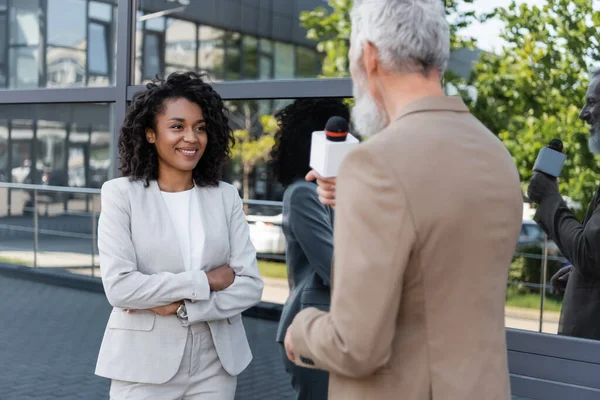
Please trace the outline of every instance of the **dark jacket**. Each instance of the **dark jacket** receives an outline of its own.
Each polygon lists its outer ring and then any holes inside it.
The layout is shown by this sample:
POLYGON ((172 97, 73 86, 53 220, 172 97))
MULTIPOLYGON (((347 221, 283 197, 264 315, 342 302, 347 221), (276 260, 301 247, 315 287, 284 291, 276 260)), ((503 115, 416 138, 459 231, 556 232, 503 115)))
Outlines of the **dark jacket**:
POLYGON ((583 224, 579 222, 567 206, 561 196, 557 194, 549 196, 543 200, 534 218, 537 222, 556 243, 565 256, 574 266, 569 278, 564 298, 559 326, 559 334, 583 338, 600 339, 600 273, 600 187, 593 198, 587 211, 583 224))
POLYGON ((286 240, 286 259, 290 294, 283 308, 276 339, 279 342, 283 342, 288 327, 298 312, 307 307, 315 307, 328 312, 330 303, 330 292, 331 262, 333 254, 333 229, 334 213, 331 208, 320 203, 316 190, 316 184, 301 180, 297 180, 285 190, 283 201, 283 230, 286 240))

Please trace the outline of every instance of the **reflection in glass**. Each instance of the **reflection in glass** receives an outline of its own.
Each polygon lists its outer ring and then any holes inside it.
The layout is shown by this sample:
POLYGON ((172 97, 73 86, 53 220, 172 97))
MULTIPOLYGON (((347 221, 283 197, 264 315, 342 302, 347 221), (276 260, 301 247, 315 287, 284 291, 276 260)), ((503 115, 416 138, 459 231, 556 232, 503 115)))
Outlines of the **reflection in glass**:
POLYGON ((242 43, 243 43, 243 79, 256 79, 259 77, 258 64, 258 41, 256 38, 249 36, 244 36, 242 43))
POLYGON ((273 42, 269 40, 265 39, 261 39, 259 44, 260 48, 259 63, 259 77, 261 80, 268 79, 273 76, 273 42))
POLYGON ((111 120, 112 104, 37 104, 35 105, 0 105, 0 149, 5 148, 0 159, 0 178, 4 181, 19 183, 29 183, 56 186, 87 187, 100 187, 111 175, 111 154, 110 147, 112 136, 109 126, 111 120))
POLYGON ((36 88, 38 85, 38 76, 39 54, 37 48, 19 47, 9 49, 9 70, 11 71, 11 75, 9 81, 11 87, 21 89, 36 88))
POLYGON ((291 79, 294 77, 295 67, 295 57, 294 48, 292 45, 281 43, 275 43, 275 79, 291 79))
POLYGON ((86 77, 85 60, 86 62, 86 52, 79 50, 60 47, 48 47, 46 59, 47 67, 47 78, 46 87, 62 87, 66 86, 73 87, 85 85, 86 77))
POLYGON ((95 19, 105 22, 111 22, 112 18, 113 11, 113 7, 110 5, 105 3, 101 3, 96 1, 89 1, 89 17, 95 19))
POLYGON ((198 31, 199 41, 198 63, 199 69, 209 74, 212 79, 217 80, 223 79, 223 67, 225 56, 225 46, 224 31, 214 28, 206 26, 200 26, 198 31))
POLYGON ((196 38, 197 32, 195 24, 188 22, 170 18, 167 20, 166 39, 165 60, 168 68, 175 68, 186 71, 196 69, 196 51, 197 43, 196 38))
POLYGON ((225 35, 225 80, 239 80, 241 76, 241 69, 242 65, 241 58, 241 42, 242 38, 240 34, 236 32, 226 32, 225 35))
POLYGON ((8 3, 8 7, 0 7, 0 89, 29 89, 41 87, 74 87, 108 85, 113 82, 114 68, 114 52, 116 36, 115 11, 116 1, 74 0, 15 0, 8 3))
POLYGON ((143 51, 144 56, 143 61, 143 77, 153 79, 156 75, 160 74, 163 69, 161 63, 161 52, 162 54, 161 38, 159 35, 152 33, 146 33, 144 38, 143 51))
POLYGON ((290 4, 286 6, 279 2, 268 2, 257 0, 245 0, 245 4, 240 7, 239 1, 199 2, 176 0, 165 2, 139 0, 137 4, 135 84, 145 83, 155 75, 166 76, 171 71, 196 70, 208 73, 213 81, 288 79, 317 77, 320 65, 315 42, 308 39, 300 25, 300 12, 305 9, 312 10, 322 2, 318 0, 287 0, 290 4), (247 15, 252 4, 259 12, 260 18, 247 15), (301 59, 296 64, 297 48, 301 59), (151 60, 151 66, 145 65, 151 60))
POLYGON ((90 23, 89 28, 89 46, 88 50, 89 64, 89 70, 90 74, 105 76, 109 76, 109 50, 108 33, 105 24, 90 23))
POLYGON ((296 76, 303 78, 308 78, 315 77, 318 73, 320 68, 319 67, 321 61, 317 54, 314 50, 302 47, 296 47, 296 76))
POLYGON ((145 16, 145 18, 141 18, 145 21, 145 29, 159 32, 163 32, 165 29, 165 18, 161 17, 145 16))
POLYGON ((48 2, 48 14, 47 18, 48 30, 48 44, 50 45, 81 49, 85 49, 86 21, 86 0, 53 0, 48 2))
POLYGON ((10 45, 22 45, 35 46, 39 44, 40 40, 40 30, 38 13, 39 9, 39 0, 20 0, 17 2, 13 1, 9 10, 10 34, 10 45))

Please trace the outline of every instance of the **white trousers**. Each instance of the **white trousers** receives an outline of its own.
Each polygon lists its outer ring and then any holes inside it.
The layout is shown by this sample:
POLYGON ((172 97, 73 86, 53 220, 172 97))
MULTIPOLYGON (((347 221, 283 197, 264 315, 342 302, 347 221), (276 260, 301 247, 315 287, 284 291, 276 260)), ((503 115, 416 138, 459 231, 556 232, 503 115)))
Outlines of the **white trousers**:
POLYGON ((149 399, 172 400, 194 399, 209 400, 234 400, 237 382, 237 377, 229 375, 223 368, 216 352, 209 327, 206 323, 200 323, 191 326, 188 331, 188 336, 181 365, 174 377, 166 383, 159 385, 112 380, 110 390, 110 400, 136 400, 149 399))

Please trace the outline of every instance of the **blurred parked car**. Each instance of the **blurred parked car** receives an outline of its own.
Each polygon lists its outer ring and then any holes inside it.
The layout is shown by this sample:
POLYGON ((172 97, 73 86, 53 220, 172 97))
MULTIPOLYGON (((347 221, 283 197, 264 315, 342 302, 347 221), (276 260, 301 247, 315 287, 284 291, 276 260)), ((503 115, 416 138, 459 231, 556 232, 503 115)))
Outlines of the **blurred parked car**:
POLYGON ((264 254, 282 255, 285 254, 285 237, 282 228, 282 213, 274 216, 252 215, 247 215, 246 218, 249 224, 250 238, 256 249, 257 253, 264 254))
MULTIPOLYGON (((544 231, 539 227, 535 221, 528 219, 523 219, 521 230, 518 241, 517 247, 517 251, 526 247, 537 246, 543 249, 544 239, 544 231)), ((548 254, 552 256, 561 256, 560 250, 554 241, 549 238, 547 243, 548 247, 548 254)))

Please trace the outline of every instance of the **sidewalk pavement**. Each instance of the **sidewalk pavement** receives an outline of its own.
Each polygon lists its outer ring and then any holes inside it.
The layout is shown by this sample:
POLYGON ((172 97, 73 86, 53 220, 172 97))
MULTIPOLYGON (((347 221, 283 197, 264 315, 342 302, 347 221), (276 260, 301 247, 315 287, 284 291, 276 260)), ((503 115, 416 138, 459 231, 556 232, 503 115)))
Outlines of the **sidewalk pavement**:
MULTIPOLYGON (((52 399, 81 400, 108 399, 109 380, 94 375, 95 363, 102 337, 111 309, 103 294, 52 285, 0 275, 0 291, 2 298, 0 305, 0 400, 52 399)), ((277 322, 245 317, 244 323, 254 357, 249 367, 239 376, 236 400, 290 400, 294 397, 288 377, 283 368, 275 338, 277 322)))
MULTIPOLYGON (((92 275, 92 255, 72 252, 58 251, 39 251, 37 258, 37 266, 48 268, 64 267, 71 272, 86 275, 92 275)), ((510 307, 506 307, 505 318, 505 323, 508 328, 539 332, 539 310, 510 307)), ((264 278, 265 284, 262 301, 279 304, 283 304, 287 299, 289 292, 287 279, 264 278)), ((17 260, 29 266, 33 266, 33 252, 29 250, 7 250, 0 245, 0 259, 17 260)), ((558 330, 559 312, 545 311, 542 332, 556 334, 558 330)), ((96 254, 93 259, 95 267, 93 273, 95 277, 100 277, 99 258, 96 254)))

